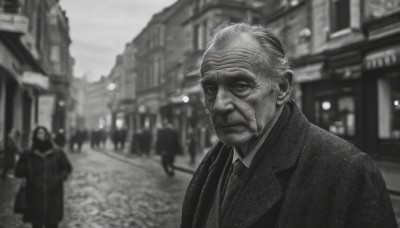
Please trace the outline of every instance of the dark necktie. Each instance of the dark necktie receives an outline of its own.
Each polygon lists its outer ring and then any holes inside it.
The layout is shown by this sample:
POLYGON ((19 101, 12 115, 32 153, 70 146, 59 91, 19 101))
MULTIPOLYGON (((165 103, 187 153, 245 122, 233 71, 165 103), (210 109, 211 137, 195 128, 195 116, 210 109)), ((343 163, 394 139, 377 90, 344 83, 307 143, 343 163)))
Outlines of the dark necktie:
POLYGON ((233 163, 231 172, 228 178, 228 181, 226 185, 224 194, 223 195, 221 206, 221 211, 224 215, 233 198, 239 186, 240 181, 240 177, 243 172, 245 168, 245 165, 238 159, 233 163))

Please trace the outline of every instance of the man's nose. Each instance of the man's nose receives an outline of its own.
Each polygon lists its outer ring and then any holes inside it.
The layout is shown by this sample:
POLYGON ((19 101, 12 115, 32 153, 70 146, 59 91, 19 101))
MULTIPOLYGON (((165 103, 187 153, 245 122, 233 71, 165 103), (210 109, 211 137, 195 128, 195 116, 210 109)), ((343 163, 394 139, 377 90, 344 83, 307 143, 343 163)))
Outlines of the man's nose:
POLYGON ((229 111, 233 109, 233 106, 230 92, 223 88, 219 88, 217 93, 214 105, 214 112, 220 113, 223 112, 229 111))

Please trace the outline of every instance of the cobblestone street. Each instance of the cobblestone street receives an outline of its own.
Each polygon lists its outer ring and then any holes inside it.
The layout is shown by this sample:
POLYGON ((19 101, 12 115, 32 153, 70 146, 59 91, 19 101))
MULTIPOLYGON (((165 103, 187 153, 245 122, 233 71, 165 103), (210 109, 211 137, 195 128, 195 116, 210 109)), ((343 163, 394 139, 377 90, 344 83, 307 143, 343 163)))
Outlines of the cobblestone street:
MULTIPOLYGON (((74 166, 73 174, 65 185, 65 215, 60 227, 65 228, 75 227, 90 228, 97 228, 101 227, 108 228, 136 227, 141 228, 153 227, 174 228, 179 226, 182 200, 187 186, 190 179, 190 175, 178 172, 172 179, 166 176, 158 163, 148 158, 123 159, 103 153, 92 151, 86 151, 79 154, 68 154, 74 166)), ((18 184, 18 180, 7 180, 0 183, 0 228, 23 228, 31 226, 21 225, 21 217, 12 213, 12 203, 18 184)))
MULTIPOLYGON (((140 228, 175 228, 179 226, 182 200, 191 176, 185 173, 179 172, 172 178, 167 177, 163 171, 157 159, 144 157, 131 156, 127 157, 119 153, 111 152, 99 152, 86 150, 81 153, 69 153, 69 157, 74 165, 73 173, 65 184, 65 213, 64 220, 61 224, 61 228, 140 228)), ((0 181, 0 228, 27 228, 31 226, 21 223, 21 216, 12 214, 12 206, 14 197, 19 181, 14 179, 12 180, 0 181)), ((392 195, 391 198, 398 222, 400 224, 400 196, 392 195)), ((177 162, 182 165, 186 163, 186 158, 178 157, 177 162)))

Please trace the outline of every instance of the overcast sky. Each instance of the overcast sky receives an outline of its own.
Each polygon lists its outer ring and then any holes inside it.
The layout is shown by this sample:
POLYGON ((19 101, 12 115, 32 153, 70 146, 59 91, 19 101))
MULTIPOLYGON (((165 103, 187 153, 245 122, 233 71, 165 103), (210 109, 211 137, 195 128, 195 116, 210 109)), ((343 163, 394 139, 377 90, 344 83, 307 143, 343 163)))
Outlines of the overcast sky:
POLYGON ((80 77, 86 74, 89 75, 89 80, 96 80, 103 75, 108 75, 115 62, 116 55, 123 52, 125 44, 131 41, 146 25, 153 14, 174 3, 176 0, 61 0, 60 3, 63 9, 66 10, 70 25, 70 33, 72 40, 71 49, 71 55, 75 58, 74 75, 80 77))

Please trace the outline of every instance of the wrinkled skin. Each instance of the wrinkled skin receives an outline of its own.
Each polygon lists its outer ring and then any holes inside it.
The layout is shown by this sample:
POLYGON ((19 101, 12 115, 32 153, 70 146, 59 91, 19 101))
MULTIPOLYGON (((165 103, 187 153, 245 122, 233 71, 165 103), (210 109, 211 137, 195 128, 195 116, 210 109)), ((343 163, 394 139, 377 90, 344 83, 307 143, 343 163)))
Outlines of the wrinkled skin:
POLYGON ((205 105, 209 112, 212 124, 217 135, 222 142, 228 145, 237 146, 242 148, 246 148, 256 141, 261 134, 271 128, 271 122, 277 114, 284 101, 288 99, 288 95, 284 96, 277 80, 272 80, 270 75, 262 75, 256 74, 254 63, 261 47, 256 40, 248 35, 243 34, 222 48, 211 47, 207 51, 202 61, 201 84, 203 89, 205 105))

